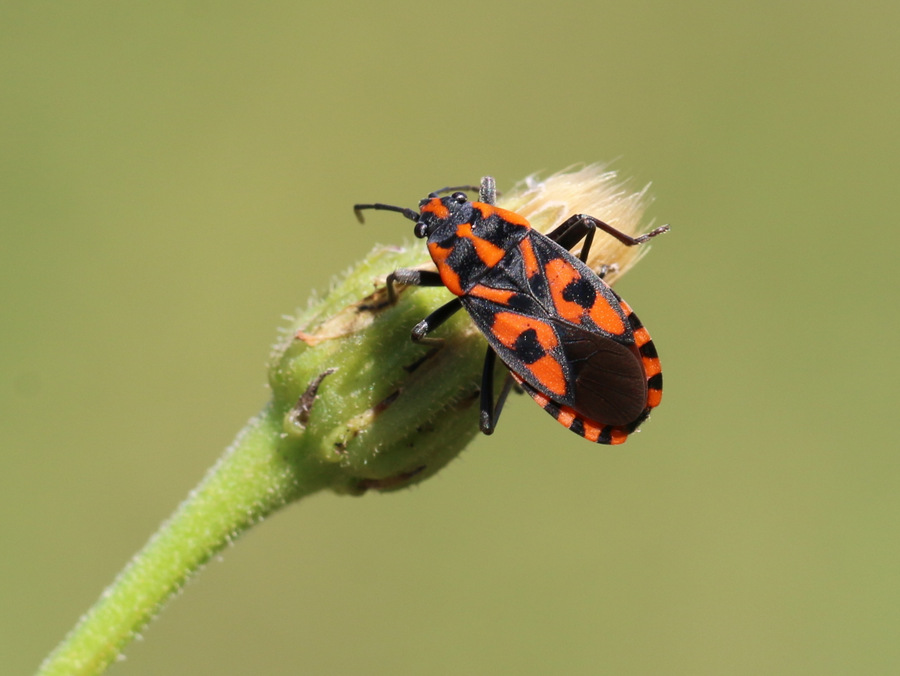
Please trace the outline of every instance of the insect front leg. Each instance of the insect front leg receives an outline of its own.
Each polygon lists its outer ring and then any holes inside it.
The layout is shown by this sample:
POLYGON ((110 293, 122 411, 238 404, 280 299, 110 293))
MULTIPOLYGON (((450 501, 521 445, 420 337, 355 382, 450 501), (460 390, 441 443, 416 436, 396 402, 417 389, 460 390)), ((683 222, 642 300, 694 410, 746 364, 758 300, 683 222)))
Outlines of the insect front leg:
MULTIPOLYGON (((401 268, 389 274, 386 281, 386 286, 388 294, 388 302, 392 304, 397 301, 397 293, 393 285, 397 284, 430 287, 435 287, 444 285, 438 272, 434 271, 401 268)), ((427 338, 427 334, 434 330, 462 308, 461 298, 455 298, 449 302, 441 306, 416 325, 411 332, 411 338, 414 342, 428 344, 441 344, 443 340, 427 338)))
MULTIPOLYGON (((386 280, 386 287, 388 299, 377 306, 367 307, 368 310, 376 310, 388 305, 392 305, 396 303, 398 295, 394 285, 433 287, 444 286, 440 276, 436 271, 401 268, 389 274, 386 280)), ((414 342, 428 344, 441 344, 443 340, 427 338, 427 334, 434 330, 462 308, 461 298, 455 298, 434 311, 416 325, 411 332, 411 338, 414 342)))
POLYGON ((395 304, 398 298, 398 294, 395 288, 395 284, 421 286, 439 286, 443 284, 438 273, 434 271, 409 269, 402 268, 394 271, 387 276, 385 286, 387 294, 386 301, 381 294, 377 293, 372 295, 369 299, 360 304, 359 309, 363 311, 377 312, 395 304))
POLYGON ((388 294, 388 303, 393 304, 397 301, 397 295, 393 285, 398 284, 408 286, 420 286, 427 287, 444 286, 439 273, 433 270, 418 270, 414 269, 400 268, 389 274, 386 280, 386 286, 388 294))

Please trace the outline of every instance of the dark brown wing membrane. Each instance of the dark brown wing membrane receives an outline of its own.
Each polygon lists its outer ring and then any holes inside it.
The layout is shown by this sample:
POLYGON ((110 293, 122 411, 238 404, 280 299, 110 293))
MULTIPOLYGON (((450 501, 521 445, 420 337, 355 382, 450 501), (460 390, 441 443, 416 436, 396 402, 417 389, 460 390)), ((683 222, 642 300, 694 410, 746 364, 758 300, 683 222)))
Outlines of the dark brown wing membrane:
POLYGON ((554 322, 557 332, 564 342, 564 352, 571 367, 573 385, 572 408, 589 419, 600 423, 617 426, 630 424, 639 418, 647 405, 647 383, 639 353, 635 345, 624 345, 599 334, 585 330, 567 323, 554 322))

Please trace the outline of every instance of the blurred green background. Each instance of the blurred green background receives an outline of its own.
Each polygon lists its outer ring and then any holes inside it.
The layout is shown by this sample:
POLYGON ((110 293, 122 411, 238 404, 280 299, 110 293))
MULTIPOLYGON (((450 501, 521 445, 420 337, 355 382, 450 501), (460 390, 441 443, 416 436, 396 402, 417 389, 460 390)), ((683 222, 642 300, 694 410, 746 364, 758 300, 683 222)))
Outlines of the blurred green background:
POLYGON ((105 3, 0 5, 0 443, 0 524, 0 660, 4 674, 31 672, 267 399, 264 365, 282 319, 377 243, 410 241, 410 226, 387 218, 358 227, 349 206, 369 199, 413 206, 428 190, 493 174, 502 188, 535 171, 554 171, 579 161, 609 161, 639 186, 653 181, 651 217, 673 228, 618 287, 650 329, 663 359, 667 394, 651 422, 623 448, 596 447, 565 431, 525 398, 514 398, 493 438, 480 438, 441 474, 412 491, 352 499, 321 494, 264 522, 197 578, 110 673, 423 674, 881 674, 900 673, 900 450, 892 420, 898 399, 897 218, 899 8, 878 3, 562 2, 536 6, 519 3, 105 3))

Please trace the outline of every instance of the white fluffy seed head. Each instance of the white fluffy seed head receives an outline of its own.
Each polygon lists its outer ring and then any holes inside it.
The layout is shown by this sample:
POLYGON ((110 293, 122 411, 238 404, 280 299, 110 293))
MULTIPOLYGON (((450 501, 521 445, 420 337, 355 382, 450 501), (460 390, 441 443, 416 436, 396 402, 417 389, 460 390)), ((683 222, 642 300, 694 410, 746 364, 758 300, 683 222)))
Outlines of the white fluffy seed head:
MULTIPOLYGON (((596 217, 626 234, 636 236, 650 229, 650 224, 641 223, 646 208, 652 200, 648 194, 649 184, 636 192, 628 187, 628 181, 619 178, 617 172, 605 169, 602 165, 593 164, 566 170, 542 179, 532 175, 498 198, 498 206, 521 214, 540 232, 547 233, 572 215, 585 214, 596 217)), ((599 270, 603 264, 613 266, 604 280, 611 284, 643 256, 649 248, 647 244, 629 247, 599 231, 594 239, 587 263, 592 269, 599 270)))

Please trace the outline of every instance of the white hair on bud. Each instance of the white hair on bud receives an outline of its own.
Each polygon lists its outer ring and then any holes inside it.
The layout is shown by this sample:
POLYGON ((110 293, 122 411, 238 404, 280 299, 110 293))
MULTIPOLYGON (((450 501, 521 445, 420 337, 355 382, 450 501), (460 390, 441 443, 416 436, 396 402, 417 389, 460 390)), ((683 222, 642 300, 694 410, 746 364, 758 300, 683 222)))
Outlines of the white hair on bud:
MULTIPOLYGON (((650 229, 651 222, 644 226, 641 222, 645 211, 651 201, 648 184, 636 192, 628 188, 628 181, 619 178, 617 172, 598 164, 592 164, 581 167, 570 168, 541 180, 535 175, 530 176, 500 197, 497 205, 526 217, 535 229, 545 234, 571 216, 577 214, 587 214, 605 222, 626 234, 636 236, 650 229)), ((604 280, 611 284, 640 259, 648 249, 648 244, 629 247, 599 231, 594 239, 587 263, 592 269, 599 270, 602 265, 612 266, 604 280)))

